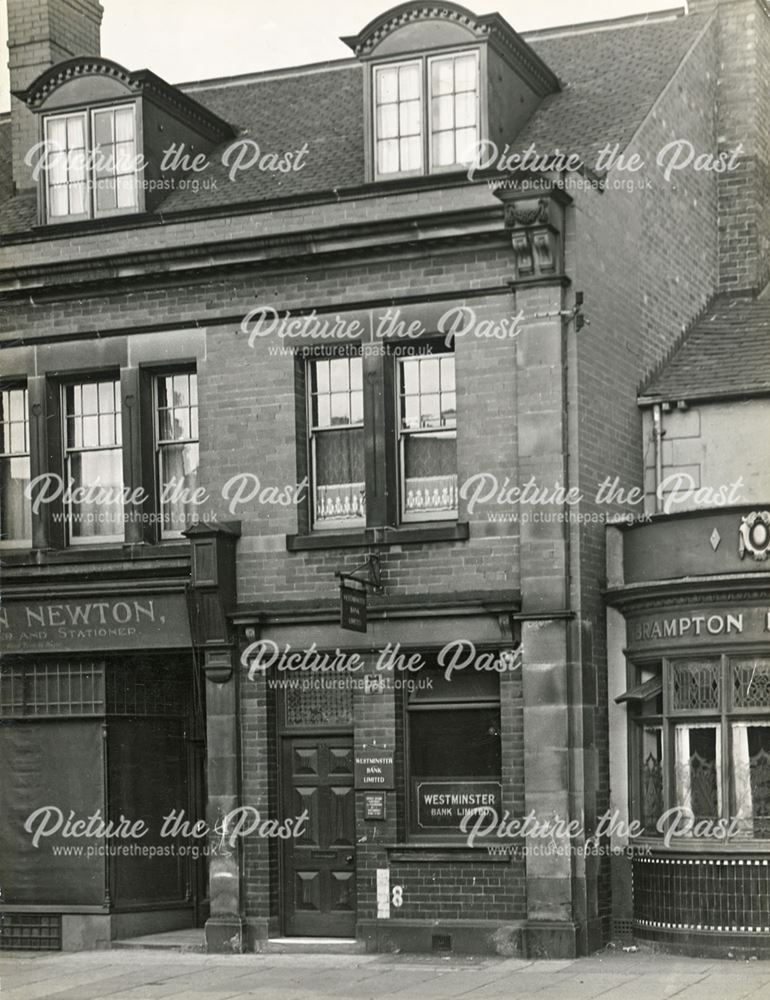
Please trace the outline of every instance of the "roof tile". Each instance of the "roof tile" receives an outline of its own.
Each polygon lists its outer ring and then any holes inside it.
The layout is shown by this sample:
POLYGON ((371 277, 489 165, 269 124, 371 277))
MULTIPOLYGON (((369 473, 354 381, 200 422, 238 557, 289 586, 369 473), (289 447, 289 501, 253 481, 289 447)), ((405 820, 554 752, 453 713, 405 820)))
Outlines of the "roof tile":
POLYGON ((716 397, 737 396, 770 391, 770 298, 752 299, 744 297, 721 298, 695 325, 666 364, 650 381, 639 396, 645 402, 716 397))

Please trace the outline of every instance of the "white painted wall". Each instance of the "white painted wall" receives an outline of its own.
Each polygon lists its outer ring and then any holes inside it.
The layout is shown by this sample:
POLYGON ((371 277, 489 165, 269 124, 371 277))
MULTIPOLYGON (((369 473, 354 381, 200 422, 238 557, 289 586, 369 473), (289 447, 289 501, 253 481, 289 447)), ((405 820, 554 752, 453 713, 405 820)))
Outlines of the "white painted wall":
MULTIPOLYGON (((674 410, 662 414, 663 440, 663 483, 662 497, 669 513, 729 505, 770 503, 770 399, 763 399, 707 404, 692 407, 684 411, 674 410)), ((655 454, 652 409, 646 408, 643 415, 645 478, 645 512, 654 512, 655 454)))

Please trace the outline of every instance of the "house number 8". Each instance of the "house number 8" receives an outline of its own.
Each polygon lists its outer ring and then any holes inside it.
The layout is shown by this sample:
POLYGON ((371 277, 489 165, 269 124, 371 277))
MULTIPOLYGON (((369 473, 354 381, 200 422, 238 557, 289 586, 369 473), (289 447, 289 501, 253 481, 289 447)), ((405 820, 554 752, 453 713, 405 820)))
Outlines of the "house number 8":
POLYGON ((397 885, 392 887, 392 895, 391 899, 393 907, 401 907, 403 904, 403 886, 397 885))

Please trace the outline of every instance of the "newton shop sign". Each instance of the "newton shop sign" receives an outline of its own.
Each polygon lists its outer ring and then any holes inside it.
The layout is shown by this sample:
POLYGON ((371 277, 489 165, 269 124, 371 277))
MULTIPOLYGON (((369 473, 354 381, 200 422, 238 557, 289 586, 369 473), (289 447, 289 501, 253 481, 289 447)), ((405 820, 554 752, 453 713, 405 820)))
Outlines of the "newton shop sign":
POLYGON ((187 610, 183 595, 123 596, 106 599, 95 598, 64 602, 7 602, 0 610, 0 639, 6 652, 27 652, 34 650, 76 651, 95 648, 186 647, 190 644, 187 610))

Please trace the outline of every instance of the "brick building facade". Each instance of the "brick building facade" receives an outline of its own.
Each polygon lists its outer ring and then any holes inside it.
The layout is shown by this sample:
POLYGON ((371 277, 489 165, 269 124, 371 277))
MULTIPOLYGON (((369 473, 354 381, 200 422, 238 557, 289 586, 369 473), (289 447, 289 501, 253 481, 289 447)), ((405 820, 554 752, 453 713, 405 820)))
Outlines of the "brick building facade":
POLYGON ((590 851, 590 836, 618 796, 611 768, 620 750, 607 648, 605 530, 607 516, 639 514, 627 491, 645 483, 647 429, 636 396, 720 294, 759 297, 768 274, 768 12, 759 0, 690 4, 690 10, 519 35, 498 15, 479 16, 454 4, 397 6, 346 40, 354 56, 337 62, 176 86, 98 55, 97 0, 9 0, 13 109, 1 128, 12 137, 0 214, 3 386, 4 746, 20 779, 5 782, 3 846, 14 860, 3 902, 8 934, 82 948, 134 933, 204 923, 210 950, 254 950, 278 934, 357 937, 369 947, 558 956, 590 952, 634 913, 624 901, 630 865, 590 851), (24 819, 53 799, 64 812, 146 817, 156 856, 95 854, 81 869, 47 855, 44 873, 24 819), (578 830, 513 847, 494 832, 468 843, 469 808, 478 818, 561 820, 578 830), (172 855, 160 820, 180 809, 211 832, 207 859, 178 830, 172 855), (368 599, 365 632, 340 627, 340 582, 368 599), (262 820, 306 817, 303 835, 282 837, 268 825, 242 832, 256 809, 262 820), (509 155, 530 148, 546 160, 518 170, 509 155), (29 149, 43 143, 54 151, 36 176, 29 149), (88 795, 64 776, 90 765, 88 795), (709 162, 682 165, 688 149, 709 162), (111 162, 87 159, 108 148, 111 162))

